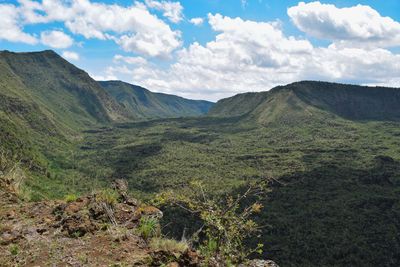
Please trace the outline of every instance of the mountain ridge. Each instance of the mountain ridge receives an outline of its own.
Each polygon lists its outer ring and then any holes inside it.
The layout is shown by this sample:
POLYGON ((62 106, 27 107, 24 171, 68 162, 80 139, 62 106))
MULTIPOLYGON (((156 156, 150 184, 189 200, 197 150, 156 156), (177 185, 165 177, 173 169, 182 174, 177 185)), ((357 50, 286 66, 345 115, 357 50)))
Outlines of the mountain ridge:
POLYGON ((174 95, 162 93, 153 92, 143 87, 124 82, 122 81, 114 80, 112 81, 98 81, 101 86, 119 103, 124 106, 133 113, 137 114, 141 118, 145 119, 152 118, 164 118, 173 117, 194 116, 203 115, 207 113, 209 109, 214 103, 203 100, 193 100, 174 95))
POLYGON ((248 119, 255 119, 259 122, 264 123, 268 123, 273 121, 272 117, 276 116, 279 117, 285 115, 284 113, 298 113, 303 112, 302 117, 310 117, 313 113, 318 114, 332 115, 351 120, 400 120, 400 89, 387 87, 373 87, 314 81, 303 81, 281 86, 275 87, 269 91, 239 94, 232 97, 223 99, 217 102, 215 106, 211 108, 209 115, 217 117, 229 117, 242 116, 248 119))

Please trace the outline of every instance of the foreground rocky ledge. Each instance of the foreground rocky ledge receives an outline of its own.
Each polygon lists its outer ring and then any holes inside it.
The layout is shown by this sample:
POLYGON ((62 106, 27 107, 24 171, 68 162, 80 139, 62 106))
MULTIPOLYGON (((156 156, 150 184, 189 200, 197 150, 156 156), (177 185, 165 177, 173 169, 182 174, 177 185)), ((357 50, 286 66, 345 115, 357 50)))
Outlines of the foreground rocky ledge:
MULTIPOLYGON (((162 217, 162 212, 155 207, 139 204, 137 200, 130 198, 126 192, 127 187, 124 182, 118 181, 113 186, 113 192, 117 193, 112 197, 103 192, 93 194, 84 197, 62 201, 48 201, 29 203, 23 202, 12 192, 8 191, 5 184, 0 184, 0 266, 161 266, 203 266, 201 257, 197 252, 184 247, 179 249, 174 247, 164 248, 154 248, 149 243, 137 230, 142 218, 151 218, 158 219, 162 217)), ((273 261, 254 260, 240 267, 278 267, 273 261)), ((224 266, 218 264, 214 266, 224 266)))

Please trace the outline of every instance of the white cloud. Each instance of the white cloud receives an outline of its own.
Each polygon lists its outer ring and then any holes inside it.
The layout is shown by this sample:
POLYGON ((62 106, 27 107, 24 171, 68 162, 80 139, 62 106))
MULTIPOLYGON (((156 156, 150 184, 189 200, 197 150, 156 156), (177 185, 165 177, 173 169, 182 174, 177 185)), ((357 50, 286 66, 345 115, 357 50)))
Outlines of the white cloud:
POLYGON ((381 16, 377 11, 366 5, 359 5, 347 8, 339 8, 330 4, 322 4, 318 2, 307 3, 301 2, 296 6, 288 8, 288 14, 297 27, 309 35, 315 37, 334 41, 343 46, 349 45, 356 46, 375 46, 380 47, 400 46, 400 23, 395 21, 391 18, 381 16))
POLYGON ((123 62, 132 65, 145 65, 147 64, 147 60, 145 58, 141 57, 131 57, 119 55, 115 55, 113 59, 114 59, 115 62, 123 62))
POLYGON ((62 53, 62 57, 63 57, 68 60, 71 60, 78 61, 80 58, 78 53, 70 51, 65 51, 62 53))
POLYGON ((203 24, 204 20, 204 19, 199 17, 197 18, 192 18, 189 22, 194 25, 199 26, 203 24))
POLYGON ((163 16, 164 16, 174 23, 178 23, 183 20, 183 6, 179 3, 181 2, 160 1, 152 0, 145 0, 146 5, 150 8, 163 11, 163 16))
POLYGON ((117 80, 119 79, 115 76, 111 75, 102 76, 104 75, 97 75, 89 73, 89 76, 93 79, 97 81, 104 81, 117 80))
POLYGON ((177 94, 192 98, 215 100, 242 92, 267 90, 275 86, 300 80, 309 79, 375 84, 390 86, 399 84, 400 62, 400 55, 381 48, 372 49, 358 48, 349 48, 333 45, 326 47, 314 47, 309 41, 287 36, 282 32, 280 24, 276 22, 258 22, 226 17, 216 14, 208 17, 211 28, 218 33, 214 40, 203 45, 195 43, 178 51, 176 62, 166 69, 150 63, 143 65, 132 67, 122 60, 115 61, 116 65, 108 68, 105 74, 115 76, 123 80, 141 85, 153 90, 177 94))
MULTIPOLYGON (((135 2, 132 6, 124 7, 116 4, 110 5, 94 2, 87 0, 71 0, 67 1, 57 0, 42 0, 42 3, 29 0, 21 0, 19 10, 20 14, 25 24, 46 23, 57 21, 64 22, 65 25, 72 33, 81 35, 88 39, 93 38, 104 40, 113 40, 122 47, 125 51, 138 53, 147 56, 168 58, 173 51, 181 46, 180 31, 173 31, 170 26, 156 16, 150 13, 146 6, 139 2, 135 2)), ((176 13, 172 2, 161 2, 164 11, 164 15, 173 20, 178 20, 181 13, 176 13)))
MULTIPOLYGON (((87 0, 19 0, 20 6, 0 4, 0 39, 34 44, 38 42, 36 36, 25 33, 22 28, 28 24, 60 22, 73 33, 89 38, 112 41, 119 45, 124 51, 138 53, 137 57, 117 55, 113 58, 113 64, 102 73, 91 76, 101 80, 119 79, 138 84, 153 90, 177 94, 193 98, 203 98, 214 100, 241 92, 267 90, 277 85, 305 79, 312 79, 393 86, 400 85, 400 54, 384 48, 399 45, 398 22, 381 16, 374 10, 366 6, 358 6, 342 9, 316 2, 308 4, 301 3, 287 10, 296 26, 311 36, 331 40, 330 46, 314 46, 306 39, 285 35, 280 22, 259 22, 209 14, 207 20, 216 36, 213 40, 203 44, 195 42, 182 49, 181 32, 172 29, 166 22, 149 12, 149 8, 161 10, 168 19, 175 17, 158 7, 166 1, 135 2, 130 6, 111 5, 87 0), (169 58, 173 60, 159 64, 158 58, 169 58)), ((55 42, 45 41, 54 47, 68 44, 68 41, 56 43, 63 38, 48 38, 55 42)), ((79 60, 79 55, 64 50, 63 56, 70 60, 79 60)), ((189 22, 199 24, 201 18, 194 18, 189 22)), ((50 31, 41 35, 48 37, 50 31)), ((182 19, 182 13, 176 17, 182 19)))
POLYGON ((364 83, 384 84, 388 86, 395 86, 394 80, 398 78, 398 73, 400 73, 400 55, 392 53, 388 50, 380 48, 373 49, 353 48, 345 48, 332 45, 327 48, 315 48, 312 58, 304 68, 302 73, 307 77, 320 78, 324 80, 337 81, 357 81, 364 83))
POLYGON ((46 31, 41 33, 41 42, 45 45, 54 48, 59 48, 59 49, 63 48, 67 48, 73 45, 74 41, 70 36, 61 31, 46 31))
POLYGON ((21 23, 20 22, 20 16, 18 8, 13 5, 4 4, 0 4, 0 39, 6 40, 12 42, 20 42, 30 44, 35 44, 39 41, 33 36, 24 32, 23 32, 21 23))

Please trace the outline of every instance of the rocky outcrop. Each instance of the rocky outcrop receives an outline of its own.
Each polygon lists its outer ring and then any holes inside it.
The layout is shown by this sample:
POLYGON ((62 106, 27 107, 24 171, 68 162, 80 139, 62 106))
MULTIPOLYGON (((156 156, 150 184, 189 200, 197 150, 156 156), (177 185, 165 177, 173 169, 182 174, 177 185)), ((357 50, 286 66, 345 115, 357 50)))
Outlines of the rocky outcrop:
MULTIPOLYGON (((155 266, 188 267, 207 266, 204 262, 205 258, 201 256, 199 252, 187 247, 182 249, 153 248, 138 232, 142 217, 162 218, 163 213, 155 207, 141 204, 127 193, 127 184, 123 181, 118 181, 113 185, 114 191, 106 197, 100 192, 68 201, 49 201, 30 203, 14 201, 16 196, 0 186, 0 266, 134 266, 155 266)), ((279 267, 271 261, 252 260, 240 267, 279 267)), ((223 267, 220 262, 208 266, 223 267)))

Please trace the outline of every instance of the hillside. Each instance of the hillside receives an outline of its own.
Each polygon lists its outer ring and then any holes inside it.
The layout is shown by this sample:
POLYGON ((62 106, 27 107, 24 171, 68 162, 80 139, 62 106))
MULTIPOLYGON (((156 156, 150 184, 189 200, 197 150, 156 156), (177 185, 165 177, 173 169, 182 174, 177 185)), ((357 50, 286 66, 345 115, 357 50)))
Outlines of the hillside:
POLYGON ((106 89, 93 79, 84 71, 76 67, 51 50, 41 52, 15 53, 7 51, 0 51, 0 152, 14 157, 31 168, 39 170, 44 173, 47 165, 57 157, 60 161, 57 165, 62 164, 64 158, 70 156, 70 151, 62 148, 69 147, 82 137, 82 131, 89 130, 94 127, 105 126, 116 123, 163 117, 175 117, 199 115, 207 112, 212 103, 205 101, 199 101, 189 100, 175 96, 156 93, 120 82, 108 82, 102 83, 106 89))
MULTIPOLYGON (((67 237, 62 221, 75 225, 75 217, 61 209, 60 217, 52 213, 56 207, 84 207, 78 213, 84 224, 104 226, 91 212, 94 197, 91 193, 108 188, 114 178, 123 178, 129 181, 129 193, 143 202, 154 200, 159 193, 171 192, 186 193, 190 184, 200 184, 210 199, 222 200, 226 195, 235 196, 249 184, 267 180, 270 192, 262 201, 264 207, 254 219, 262 226, 259 238, 248 240, 247 244, 264 243, 264 258, 270 258, 285 266, 399 266, 400 193, 400 120, 399 89, 366 87, 317 82, 301 82, 275 88, 268 92, 243 94, 219 101, 210 111, 208 116, 181 118, 158 118, 163 116, 180 117, 182 113, 188 116, 205 113, 211 104, 150 92, 142 88, 116 81, 98 83, 51 51, 36 53, 0 53, 0 164, 7 162, 7 168, 0 168, 0 177, 5 175, 14 179, 22 199, 46 202, 20 203, 8 202, 0 196, 0 224, 8 226, 1 229, 0 238, 8 238, 16 232, 18 239, 1 247, 0 256, 13 263, 30 258, 28 254, 11 255, 21 247, 32 253, 44 253, 53 248, 42 244, 40 238, 35 248, 26 247, 25 240, 39 237, 51 239, 57 251, 65 244, 69 245, 64 258, 54 258, 61 263, 71 259, 104 264, 108 263, 91 244, 101 242, 113 253, 111 259, 131 264, 133 260, 128 252, 125 259, 114 258, 127 244, 147 257, 151 251, 136 244, 137 234, 129 229, 95 230, 93 235, 67 237), (129 239, 115 243, 113 230, 128 233, 129 239), (79 248, 89 247, 88 254, 82 256, 79 248), (40 219, 45 216, 51 223, 40 219)), ((162 207, 164 216, 161 222, 164 236, 182 238, 182 229, 187 229, 188 236, 202 226, 198 218, 179 210, 162 207)), ((118 202, 116 212, 123 212, 127 207, 118 202)))
POLYGON ((99 81, 100 85, 122 105, 128 109, 132 113, 143 119, 156 118, 169 118, 174 117, 197 116, 206 114, 213 104, 212 102, 205 101, 191 100, 173 95, 158 93, 154 93, 144 88, 119 81, 99 81))
POLYGON ((266 92, 241 94, 225 99, 221 100, 210 110, 209 115, 219 117, 225 117, 244 116, 248 119, 253 119, 262 124, 266 124, 274 122, 297 122, 310 119, 315 120, 335 116, 346 119, 363 121, 368 120, 373 120, 396 121, 400 120, 400 89, 394 88, 371 87, 320 82, 308 81, 304 81, 274 88, 270 91, 266 92))
POLYGON ((65 60, 53 51, 49 50, 48 51, 27 53, 14 53, 6 51, 0 52, 0 60, 3 67, 6 71, 1 80, 3 94, 24 95, 43 109, 51 113, 54 118, 53 120, 68 127, 86 127, 100 123, 125 120, 131 116, 101 88, 96 81, 90 78, 87 73, 79 69, 65 60), (12 89, 9 85, 11 83, 15 85, 12 89))

